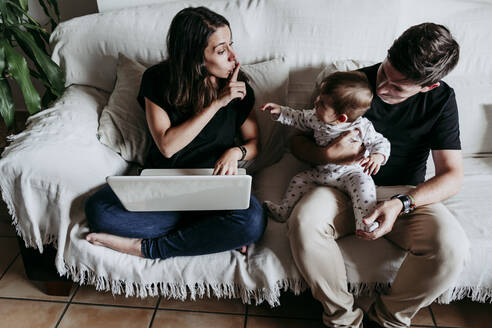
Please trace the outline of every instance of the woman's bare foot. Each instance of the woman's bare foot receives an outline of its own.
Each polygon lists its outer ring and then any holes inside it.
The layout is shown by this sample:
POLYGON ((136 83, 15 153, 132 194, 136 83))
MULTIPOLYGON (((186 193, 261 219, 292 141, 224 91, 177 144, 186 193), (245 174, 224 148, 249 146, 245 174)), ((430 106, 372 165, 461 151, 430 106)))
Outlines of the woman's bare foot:
POLYGON ((95 245, 107 247, 123 253, 124 253, 141 257, 144 257, 141 251, 141 243, 142 239, 122 237, 114 235, 103 233, 91 233, 86 236, 86 240, 95 245))
POLYGON ((243 246, 237 249, 237 252, 238 250, 241 254, 246 255, 248 250, 248 246, 246 245, 247 246, 243 246))

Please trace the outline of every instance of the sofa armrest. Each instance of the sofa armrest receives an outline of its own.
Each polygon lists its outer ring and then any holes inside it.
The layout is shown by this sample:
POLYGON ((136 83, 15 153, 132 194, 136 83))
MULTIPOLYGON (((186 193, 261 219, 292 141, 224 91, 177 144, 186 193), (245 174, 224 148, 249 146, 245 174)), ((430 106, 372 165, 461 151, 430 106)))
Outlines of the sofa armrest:
POLYGON ((108 99, 108 93, 92 88, 81 86, 71 86, 53 106, 29 118, 25 130, 17 135, 9 136, 10 144, 4 151, 0 163, 0 188, 19 235, 22 236, 27 246, 36 247, 42 252, 42 245, 66 237, 76 199, 90 192, 104 183, 106 176, 123 173, 129 165, 116 153, 99 142, 96 137, 99 115, 108 99))

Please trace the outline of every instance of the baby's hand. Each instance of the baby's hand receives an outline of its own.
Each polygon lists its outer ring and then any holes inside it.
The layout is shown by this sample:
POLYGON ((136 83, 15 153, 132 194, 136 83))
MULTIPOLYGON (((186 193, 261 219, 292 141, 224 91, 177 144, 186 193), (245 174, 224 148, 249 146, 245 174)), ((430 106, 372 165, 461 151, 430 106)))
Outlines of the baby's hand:
POLYGON ((260 110, 265 111, 265 110, 269 110, 271 114, 280 114, 281 112, 281 106, 277 104, 273 103, 267 103, 260 107, 260 110))
POLYGON ((371 154, 367 157, 362 159, 360 163, 360 165, 364 167, 364 173, 368 174, 369 175, 373 175, 377 174, 381 166, 381 165, 385 159, 385 156, 379 153, 373 153, 375 154, 371 154))

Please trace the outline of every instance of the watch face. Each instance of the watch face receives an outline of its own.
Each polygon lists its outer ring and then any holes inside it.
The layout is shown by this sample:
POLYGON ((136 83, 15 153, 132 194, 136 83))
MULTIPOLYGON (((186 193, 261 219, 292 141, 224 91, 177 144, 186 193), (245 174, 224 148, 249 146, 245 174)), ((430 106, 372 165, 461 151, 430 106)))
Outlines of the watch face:
POLYGON ((396 195, 391 198, 397 198, 402 202, 403 206, 401 213, 407 214, 408 213, 411 211, 411 201, 409 197, 405 195, 399 194, 396 195))

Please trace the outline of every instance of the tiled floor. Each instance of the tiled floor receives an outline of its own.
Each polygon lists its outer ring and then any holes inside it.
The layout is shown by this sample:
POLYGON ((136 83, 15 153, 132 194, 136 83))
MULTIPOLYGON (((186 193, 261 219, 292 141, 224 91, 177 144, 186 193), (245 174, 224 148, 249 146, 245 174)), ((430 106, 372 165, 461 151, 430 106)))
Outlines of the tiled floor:
MULTIPOLYGON (((307 293, 297 296, 287 293, 281 297, 282 306, 273 309, 266 305, 255 306, 242 304, 239 300, 223 300, 209 299, 184 302, 164 299, 157 297, 144 299, 115 297, 107 293, 98 292, 91 286, 75 286, 69 297, 57 297, 49 296, 41 292, 39 287, 26 279, 16 237, 4 204, 0 199, 0 328, 89 327, 118 327, 158 327, 185 328, 189 327, 240 328, 302 328, 321 327, 321 306, 307 293)), ((492 328, 492 304, 482 304, 464 300, 447 305, 434 304, 421 310, 413 320, 413 327, 480 328, 492 328)), ((5 145, 4 138, 6 134, 0 122, 0 151, 5 145)))

